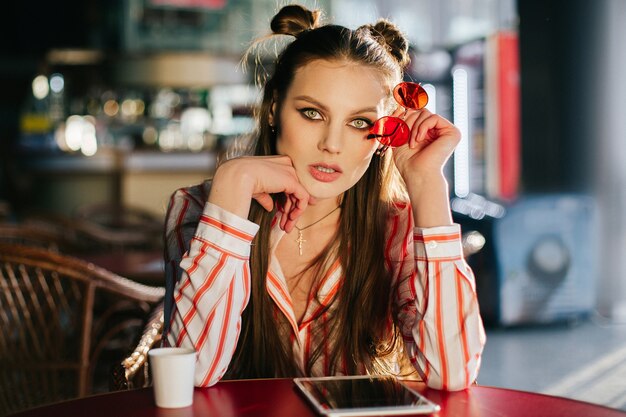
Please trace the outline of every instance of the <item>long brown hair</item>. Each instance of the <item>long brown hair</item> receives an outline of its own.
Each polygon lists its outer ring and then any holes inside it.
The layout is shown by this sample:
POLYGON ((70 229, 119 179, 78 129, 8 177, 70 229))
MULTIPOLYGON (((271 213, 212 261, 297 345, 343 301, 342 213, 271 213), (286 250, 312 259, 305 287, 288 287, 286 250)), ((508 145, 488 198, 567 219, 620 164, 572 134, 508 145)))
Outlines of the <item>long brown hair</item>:
MULTIPOLYGON (((344 281, 334 300, 334 309, 330 323, 330 373, 340 371, 355 374, 362 365, 370 373, 388 372, 384 359, 397 352, 398 340, 390 304, 391 278, 383 260, 386 216, 392 201, 403 195, 399 176, 388 154, 381 156, 375 156, 363 177, 350 189, 344 192, 338 229, 328 248, 313 261, 315 271, 320 272, 323 265, 328 265, 331 257, 340 259, 344 281)), ((278 113, 297 69, 316 59, 349 61, 377 69, 388 82, 389 91, 401 78, 404 68, 408 62, 408 44, 405 38, 393 24, 382 19, 373 25, 365 25, 353 30, 337 25, 319 25, 320 13, 292 4, 281 9, 271 22, 273 34, 294 36, 295 40, 288 44, 277 59, 272 76, 266 80, 261 104, 257 113, 258 128, 253 154, 258 155, 276 155, 276 138, 281 125, 274 130, 268 124, 273 103, 278 113)), ((281 335, 289 325, 284 317, 277 313, 265 286, 270 253, 269 240, 272 220, 276 213, 267 211, 254 201, 248 218, 261 226, 253 242, 250 261, 252 287, 250 301, 242 316, 242 328, 236 351, 227 374, 228 378, 281 377, 294 376, 300 374, 288 340, 281 335)), ((318 348, 313 351, 305 370, 309 375, 316 360, 323 354, 318 348)), ((280 121, 277 113, 273 120, 280 121)))

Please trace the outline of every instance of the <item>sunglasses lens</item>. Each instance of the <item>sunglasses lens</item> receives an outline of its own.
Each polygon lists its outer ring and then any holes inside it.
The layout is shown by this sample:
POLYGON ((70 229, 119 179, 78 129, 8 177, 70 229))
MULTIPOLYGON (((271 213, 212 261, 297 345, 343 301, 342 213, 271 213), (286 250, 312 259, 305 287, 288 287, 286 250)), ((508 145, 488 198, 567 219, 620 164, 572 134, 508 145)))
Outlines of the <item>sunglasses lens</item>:
POLYGON ((394 147, 402 146, 408 142, 409 134, 409 129, 407 124, 400 118, 390 116, 386 116, 377 120, 370 129, 370 136, 378 139, 380 143, 387 146, 394 147))
POLYGON ((399 84, 395 87, 393 92, 395 100, 401 105, 406 108, 417 110, 425 107, 428 102, 428 95, 424 89, 420 84, 409 82, 404 82, 399 84))

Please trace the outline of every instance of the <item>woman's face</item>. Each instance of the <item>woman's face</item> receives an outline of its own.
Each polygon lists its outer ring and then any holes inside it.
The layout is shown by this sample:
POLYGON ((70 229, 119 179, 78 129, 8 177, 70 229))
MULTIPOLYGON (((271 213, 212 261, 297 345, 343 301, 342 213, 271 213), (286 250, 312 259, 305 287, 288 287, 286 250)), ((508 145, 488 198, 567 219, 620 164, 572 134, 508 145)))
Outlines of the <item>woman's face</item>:
POLYGON ((378 145, 378 141, 366 139, 374 120, 382 116, 389 96, 388 89, 380 72, 375 69, 343 61, 314 60, 299 69, 281 105, 277 149, 278 153, 291 158, 300 182, 313 197, 320 199, 337 197, 356 184, 365 172, 378 145))

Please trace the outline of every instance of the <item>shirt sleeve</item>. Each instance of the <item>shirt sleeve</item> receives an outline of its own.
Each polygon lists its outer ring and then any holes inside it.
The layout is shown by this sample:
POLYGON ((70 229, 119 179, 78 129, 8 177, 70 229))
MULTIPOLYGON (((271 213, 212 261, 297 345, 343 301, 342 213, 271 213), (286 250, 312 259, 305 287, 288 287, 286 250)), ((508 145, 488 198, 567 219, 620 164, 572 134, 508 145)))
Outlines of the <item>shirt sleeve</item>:
POLYGON ((474 382, 478 373, 482 352, 486 339, 477 301, 473 272, 462 257, 460 225, 456 225, 428 228, 414 228, 410 206, 394 219, 395 235, 390 238, 397 243, 389 245, 388 251, 396 261, 392 269, 396 283, 395 309, 409 358, 427 385, 433 388, 447 390, 458 390, 466 388, 474 382))
POLYGON ((176 284, 174 290, 174 307, 171 318, 168 339, 170 345, 195 348, 197 356, 195 378, 195 386, 210 386, 219 381, 227 369, 235 350, 241 327, 241 315, 249 300, 250 294, 250 273, 249 264, 250 244, 258 230, 258 225, 224 210, 210 203, 206 203, 188 250, 180 261, 181 278, 176 284))
POLYGON ((183 257, 187 252, 200 220, 210 185, 207 183, 179 189, 171 195, 165 219, 165 232, 164 236, 165 246, 165 282, 166 292, 164 300, 164 325, 163 336, 164 346, 168 341, 167 336, 170 326, 170 320, 174 306, 174 286, 181 280, 182 272, 179 266, 183 257))

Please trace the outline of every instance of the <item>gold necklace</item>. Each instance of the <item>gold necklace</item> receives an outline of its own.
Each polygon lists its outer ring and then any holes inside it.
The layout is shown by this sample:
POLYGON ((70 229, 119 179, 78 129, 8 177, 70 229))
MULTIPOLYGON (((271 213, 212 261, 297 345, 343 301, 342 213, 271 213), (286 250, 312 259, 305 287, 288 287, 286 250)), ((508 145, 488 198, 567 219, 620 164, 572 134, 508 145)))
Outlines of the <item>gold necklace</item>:
POLYGON ((327 214, 313 223, 301 228, 296 225, 293 226, 298 230, 298 238, 296 241, 298 244, 299 251, 299 255, 303 255, 303 251, 302 244, 307 241, 303 238, 303 231, 311 227, 320 222, 329 216, 333 213, 338 209, 341 207, 337 205, 337 207, 327 214))

